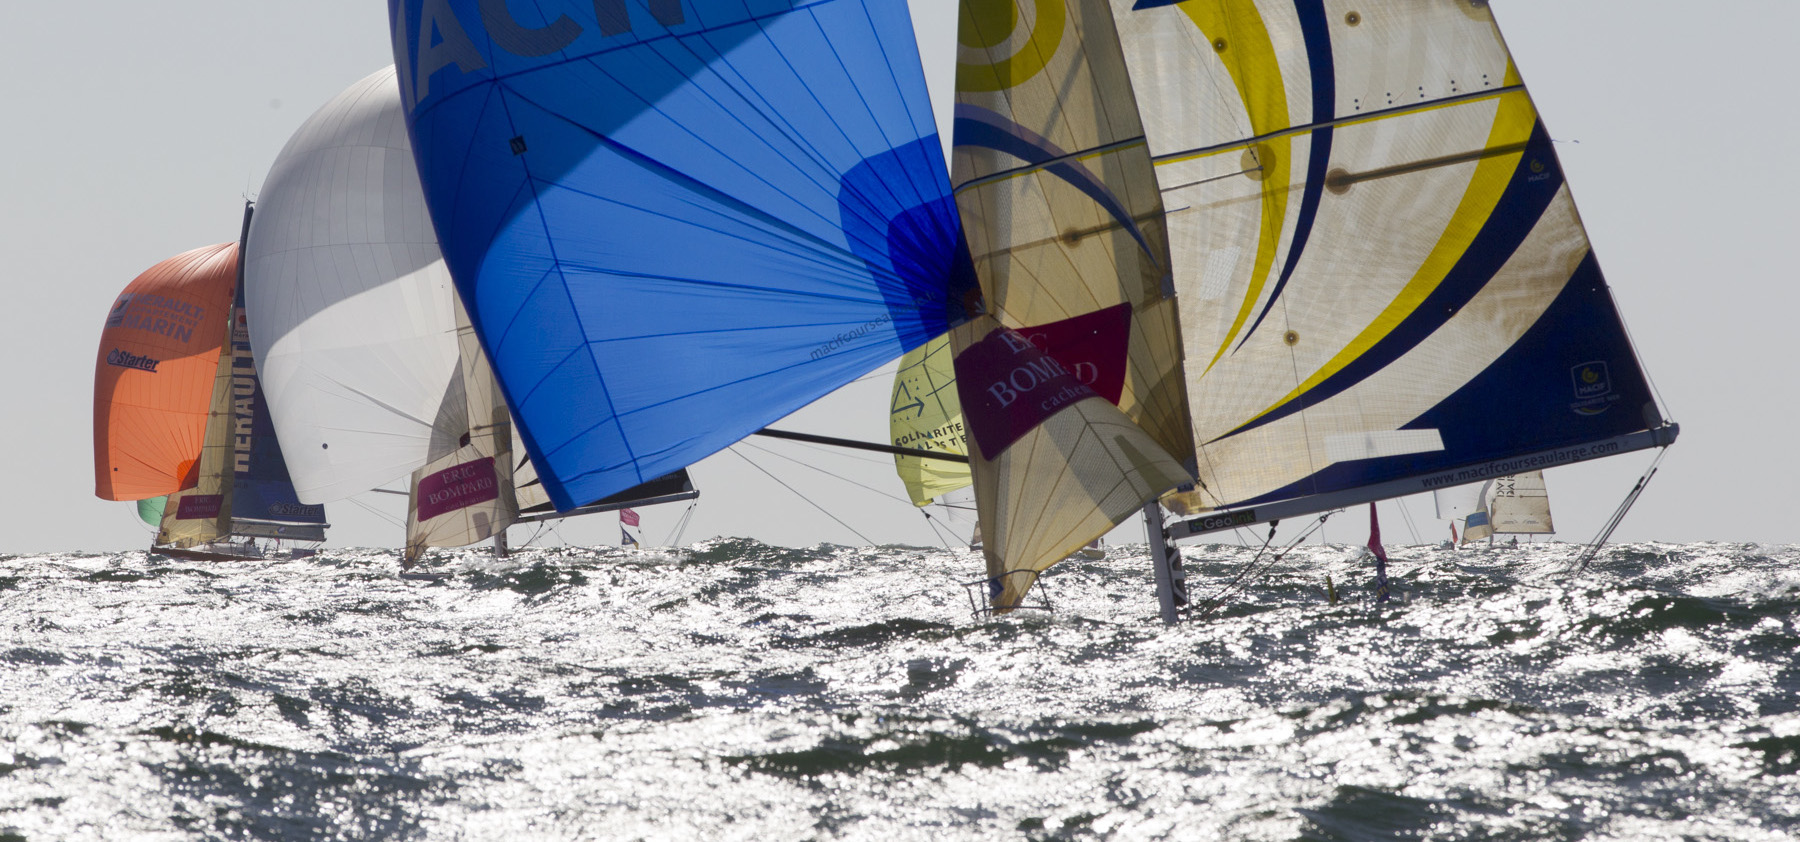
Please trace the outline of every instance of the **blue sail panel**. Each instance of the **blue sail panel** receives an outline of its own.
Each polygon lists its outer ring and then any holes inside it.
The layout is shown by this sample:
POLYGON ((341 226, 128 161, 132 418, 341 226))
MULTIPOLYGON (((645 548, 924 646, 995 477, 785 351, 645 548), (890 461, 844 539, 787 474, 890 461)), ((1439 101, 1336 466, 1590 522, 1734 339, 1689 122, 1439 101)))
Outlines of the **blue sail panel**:
POLYGON ((232 518, 312 525, 325 523, 324 505, 301 504, 288 472, 256 370, 249 337, 243 286, 238 284, 233 315, 232 346, 232 401, 234 425, 234 447, 232 470, 232 518))
POLYGON ((396 59, 420 172, 445 257, 550 497, 560 510, 578 506, 695 462, 948 329, 974 284, 905 4, 883 0, 575 0, 522 4, 477 0, 392 0, 396 59))

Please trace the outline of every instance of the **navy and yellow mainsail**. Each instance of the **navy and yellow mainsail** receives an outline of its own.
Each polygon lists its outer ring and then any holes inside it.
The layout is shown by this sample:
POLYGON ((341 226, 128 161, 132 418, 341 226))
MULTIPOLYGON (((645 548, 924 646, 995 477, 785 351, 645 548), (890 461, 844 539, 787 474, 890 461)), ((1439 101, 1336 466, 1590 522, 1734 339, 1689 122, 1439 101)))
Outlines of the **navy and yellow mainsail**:
POLYGON ((402 99, 428 204, 451 272, 548 494, 559 510, 576 507, 691 464, 944 331, 962 312, 962 294, 973 286, 905 3, 894 0, 559 0, 529 4, 458 0, 391 0, 390 11, 402 99))
POLYGON ((1172 508, 1186 513, 1233 512, 1191 521, 1194 531, 1324 509, 1669 443, 1673 438, 1636 359, 1589 244, 1548 136, 1485 4, 1454 0, 1380 0, 1346 8, 1316 0, 1112 0, 1168 215, 1199 475, 1194 491, 1167 498, 1172 508))

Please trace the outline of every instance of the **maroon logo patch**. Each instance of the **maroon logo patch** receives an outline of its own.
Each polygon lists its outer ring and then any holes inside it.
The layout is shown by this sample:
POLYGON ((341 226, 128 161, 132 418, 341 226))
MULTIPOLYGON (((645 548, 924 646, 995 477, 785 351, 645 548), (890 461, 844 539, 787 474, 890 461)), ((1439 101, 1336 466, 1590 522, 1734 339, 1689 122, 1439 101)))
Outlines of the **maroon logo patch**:
POLYGON ((189 495, 181 498, 176 513, 176 519, 181 520, 213 519, 218 517, 222 509, 223 495, 189 495))
POLYGON ((1130 325, 1130 304, 1123 305, 1020 331, 1002 327, 964 351, 955 361, 958 391, 969 430, 984 457, 991 459, 1061 409, 1087 397, 1101 396, 1116 404, 1123 390, 1130 325))
POLYGON ((422 522, 459 509, 494 500, 499 496, 492 456, 458 465, 423 478, 419 483, 417 503, 417 518, 422 522))

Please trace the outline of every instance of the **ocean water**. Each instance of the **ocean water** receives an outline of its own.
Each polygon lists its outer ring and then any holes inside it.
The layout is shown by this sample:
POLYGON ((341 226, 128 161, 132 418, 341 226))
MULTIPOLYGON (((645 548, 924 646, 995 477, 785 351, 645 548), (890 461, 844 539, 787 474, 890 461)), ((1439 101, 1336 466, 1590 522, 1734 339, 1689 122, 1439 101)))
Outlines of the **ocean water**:
MULTIPOLYGON (((1800 547, 1722 544, 1612 546, 1579 576, 1568 572, 1572 545, 1391 549, 1396 602, 1374 606, 1360 547, 1302 546, 1208 616, 1169 628, 1157 622, 1144 547, 1112 547, 1106 559, 1061 565, 1044 582, 1055 611, 973 619, 961 584, 980 564, 970 553, 902 547, 789 549, 718 539, 677 553, 607 549, 525 550, 503 561, 475 552, 439 554, 425 576, 401 577, 392 551, 336 550, 309 560, 208 565, 137 553, 0 556, 0 840, 782 839, 1768 840, 1800 838, 1800 547), (1327 574, 1342 599, 1326 601, 1327 574)), ((1254 557, 1236 545, 1185 548, 1196 596, 1214 594, 1254 557)))

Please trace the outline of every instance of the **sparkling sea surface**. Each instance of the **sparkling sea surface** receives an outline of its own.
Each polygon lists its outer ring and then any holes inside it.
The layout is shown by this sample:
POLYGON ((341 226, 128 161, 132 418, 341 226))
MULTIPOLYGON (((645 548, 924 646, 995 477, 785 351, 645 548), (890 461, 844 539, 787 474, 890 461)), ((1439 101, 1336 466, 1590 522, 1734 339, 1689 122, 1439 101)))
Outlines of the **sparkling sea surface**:
MULTIPOLYGON (((1110 547, 1106 559, 1060 564, 1044 582, 1055 611, 972 619, 962 585, 981 565, 971 552, 905 547, 787 549, 737 539, 700 542, 685 552, 544 548, 497 561, 482 551, 435 553, 420 575, 401 576, 392 550, 328 550, 315 559, 222 564, 179 561, 145 553, 0 556, 0 842, 83 840, 990 839, 1497 840, 1602 839, 1772 840, 1800 838, 1800 548, 1721 543, 1615 545, 1574 575, 1574 544, 1389 548, 1396 601, 1373 605, 1361 546, 1302 546, 1211 615, 1168 628, 1158 621, 1144 546, 1110 547), (1327 574, 1342 598, 1327 602, 1327 574)), ((1215 593, 1251 562, 1253 549, 1198 544, 1184 549, 1196 597, 1215 593)))

